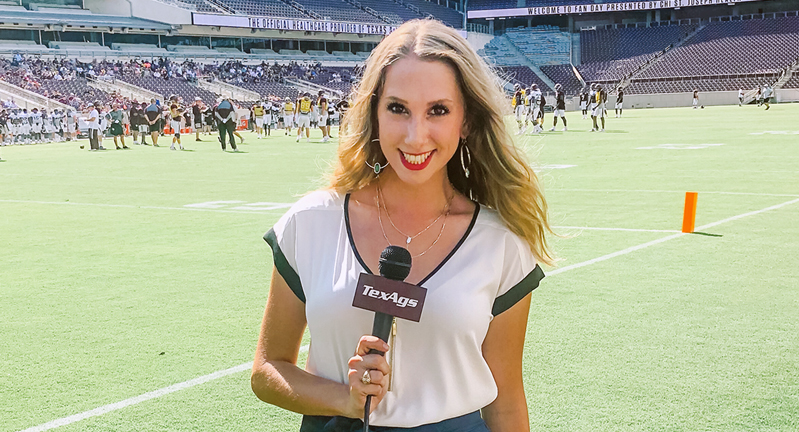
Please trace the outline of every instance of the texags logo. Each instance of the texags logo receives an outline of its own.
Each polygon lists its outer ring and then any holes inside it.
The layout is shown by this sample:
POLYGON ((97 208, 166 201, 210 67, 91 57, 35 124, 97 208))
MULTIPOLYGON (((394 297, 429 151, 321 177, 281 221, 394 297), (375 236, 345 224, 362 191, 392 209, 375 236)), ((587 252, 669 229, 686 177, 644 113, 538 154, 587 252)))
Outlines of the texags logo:
POLYGON ((372 286, 364 285, 364 289, 362 293, 365 296, 386 301, 391 301, 397 306, 401 308, 409 307, 414 308, 418 306, 418 300, 408 298, 403 296, 399 296, 397 292, 390 293, 378 290, 372 286))

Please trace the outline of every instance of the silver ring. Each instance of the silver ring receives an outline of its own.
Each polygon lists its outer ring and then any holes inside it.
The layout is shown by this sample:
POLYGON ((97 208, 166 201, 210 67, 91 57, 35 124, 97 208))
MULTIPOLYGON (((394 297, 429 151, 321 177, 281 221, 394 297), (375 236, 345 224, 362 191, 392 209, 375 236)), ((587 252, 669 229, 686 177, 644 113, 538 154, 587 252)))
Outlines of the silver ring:
POLYGON ((370 371, 366 369, 361 379, 362 383, 365 385, 369 385, 372 383, 371 378, 370 371))

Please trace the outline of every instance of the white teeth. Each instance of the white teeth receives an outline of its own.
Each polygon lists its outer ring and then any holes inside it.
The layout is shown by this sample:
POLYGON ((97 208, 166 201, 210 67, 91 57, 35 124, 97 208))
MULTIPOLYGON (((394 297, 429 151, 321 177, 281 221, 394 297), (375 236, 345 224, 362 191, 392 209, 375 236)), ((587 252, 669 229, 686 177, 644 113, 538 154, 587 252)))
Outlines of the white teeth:
POLYGON ((418 155, 414 155, 402 152, 404 159, 411 164, 416 165, 424 163, 431 154, 433 152, 431 151, 418 155))

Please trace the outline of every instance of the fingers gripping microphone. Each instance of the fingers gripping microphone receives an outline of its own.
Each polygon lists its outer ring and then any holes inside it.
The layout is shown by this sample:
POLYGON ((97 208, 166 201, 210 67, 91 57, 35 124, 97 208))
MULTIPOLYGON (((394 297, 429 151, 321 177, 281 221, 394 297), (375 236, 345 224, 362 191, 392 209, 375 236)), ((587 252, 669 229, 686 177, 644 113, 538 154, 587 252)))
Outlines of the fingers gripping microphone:
MULTIPOLYGON (((381 254, 379 262, 379 276, 361 273, 353 302, 353 306, 375 312, 372 334, 384 341, 388 341, 395 318, 399 318, 419 322, 426 295, 426 289, 402 282, 410 274, 412 258, 408 250, 398 246, 389 246, 381 254)), ((371 402, 371 396, 367 396, 364 411, 364 432, 369 431, 369 417, 371 402)), ((385 355, 382 351, 372 349, 368 354, 374 354, 385 355)))

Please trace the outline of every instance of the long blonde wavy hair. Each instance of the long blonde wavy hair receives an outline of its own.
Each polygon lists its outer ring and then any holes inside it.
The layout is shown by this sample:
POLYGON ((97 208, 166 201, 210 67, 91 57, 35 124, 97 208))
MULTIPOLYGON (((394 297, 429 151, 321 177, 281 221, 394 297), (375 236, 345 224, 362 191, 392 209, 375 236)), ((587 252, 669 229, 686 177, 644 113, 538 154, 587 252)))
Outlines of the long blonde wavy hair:
POLYGON ((509 106, 496 76, 488 66, 456 31, 435 20, 417 19, 405 23, 385 38, 373 51, 367 61, 363 77, 352 95, 352 106, 344 117, 338 153, 330 186, 341 194, 364 188, 376 179, 375 171, 366 164, 385 163, 379 144, 373 142, 377 137, 377 103, 384 84, 386 69, 395 62, 412 54, 423 60, 444 62, 454 69, 463 98, 468 136, 466 142, 471 155, 470 176, 466 179, 458 153, 446 164, 449 180, 457 190, 478 203, 497 210, 501 218, 511 231, 526 241, 539 262, 553 266, 556 260, 547 243, 546 234, 552 232, 547 213, 547 205, 538 178, 517 149, 504 123, 505 107, 509 106))

